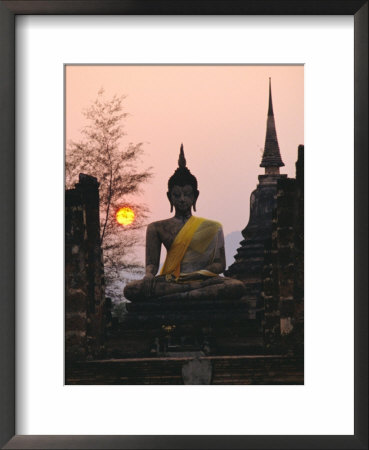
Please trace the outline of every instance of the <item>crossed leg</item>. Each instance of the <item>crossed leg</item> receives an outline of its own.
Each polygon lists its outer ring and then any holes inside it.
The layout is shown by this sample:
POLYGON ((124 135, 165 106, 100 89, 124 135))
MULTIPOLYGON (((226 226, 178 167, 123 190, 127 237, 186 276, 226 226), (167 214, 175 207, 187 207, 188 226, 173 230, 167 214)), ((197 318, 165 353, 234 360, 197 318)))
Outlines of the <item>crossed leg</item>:
POLYGON ((125 287, 124 294, 126 298, 132 301, 145 301, 154 299, 159 301, 184 300, 197 300, 227 298, 232 299, 241 297, 245 292, 245 286, 241 281, 226 277, 222 277, 218 276, 189 282, 181 283, 173 281, 167 281, 163 275, 149 280, 140 280, 131 282, 125 287))

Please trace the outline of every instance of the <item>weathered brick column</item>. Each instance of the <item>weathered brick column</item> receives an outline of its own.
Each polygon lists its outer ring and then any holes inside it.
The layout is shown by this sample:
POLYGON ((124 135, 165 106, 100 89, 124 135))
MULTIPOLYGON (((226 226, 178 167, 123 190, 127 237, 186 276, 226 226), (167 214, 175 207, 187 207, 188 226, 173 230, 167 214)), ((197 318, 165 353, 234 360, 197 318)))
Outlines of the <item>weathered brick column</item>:
POLYGON ((276 201, 276 206, 273 217, 272 236, 265 253, 265 262, 263 272, 263 285, 262 296, 264 300, 264 334, 266 347, 271 350, 279 351, 284 349, 299 353, 303 352, 304 294, 304 205, 303 146, 299 146, 298 153, 298 160, 296 164, 296 179, 280 179, 277 186, 276 201))
POLYGON ((79 181, 76 185, 75 189, 67 190, 65 200, 65 348, 67 361, 98 355, 103 338, 104 330, 104 300, 105 296, 104 281, 104 275, 102 263, 102 253, 100 244, 99 185, 96 178, 80 173, 79 181))

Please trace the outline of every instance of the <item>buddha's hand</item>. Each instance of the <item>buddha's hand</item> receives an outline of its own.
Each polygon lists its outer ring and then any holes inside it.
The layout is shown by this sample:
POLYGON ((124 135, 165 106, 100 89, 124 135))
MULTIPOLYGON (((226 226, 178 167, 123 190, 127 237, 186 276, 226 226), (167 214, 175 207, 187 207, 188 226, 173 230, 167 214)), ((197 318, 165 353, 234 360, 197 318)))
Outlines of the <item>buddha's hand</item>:
POLYGON ((193 281, 200 280, 204 279, 204 277, 201 273, 195 272, 190 272, 192 273, 180 274, 178 281, 182 282, 189 281, 193 281))
POLYGON ((143 285, 143 289, 145 294, 145 297, 149 297, 153 296, 152 288, 153 284, 154 275, 150 273, 149 273, 145 275, 142 281, 143 285))
POLYGON ((146 274, 143 279, 144 280, 148 279, 152 280, 150 279, 154 278, 154 276, 151 272, 150 274, 146 274))

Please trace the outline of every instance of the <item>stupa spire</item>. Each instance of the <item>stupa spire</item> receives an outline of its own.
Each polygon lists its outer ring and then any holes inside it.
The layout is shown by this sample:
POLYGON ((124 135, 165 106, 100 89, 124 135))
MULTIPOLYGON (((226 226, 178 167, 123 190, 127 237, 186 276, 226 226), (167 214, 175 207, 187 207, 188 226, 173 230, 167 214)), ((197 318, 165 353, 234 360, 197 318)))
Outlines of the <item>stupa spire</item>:
POLYGON ((265 143, 263 155, 260 167, 265 167, 265 174, 279 174, 279 167, 284 166, 284 164, 281 158, 279 146, 276 132, 272 101, 271 82, 271 78, 269 78, 269 100, 267 122, 265 143))
POLYGON ((274 115, 273 110, 272 98, 271 89, 271 79, 269 76, 269 101, 268 112, 268 116, 271 115, 273 116, 274 115))

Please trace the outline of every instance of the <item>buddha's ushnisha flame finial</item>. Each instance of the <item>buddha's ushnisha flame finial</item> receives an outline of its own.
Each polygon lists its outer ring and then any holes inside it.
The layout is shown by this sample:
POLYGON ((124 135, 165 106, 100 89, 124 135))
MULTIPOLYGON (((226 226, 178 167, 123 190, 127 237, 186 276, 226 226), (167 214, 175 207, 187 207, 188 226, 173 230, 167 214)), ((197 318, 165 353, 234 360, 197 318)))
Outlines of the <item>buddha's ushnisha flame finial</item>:
POLYGON ((180 148, 180 152, 179 156, 178 163, 179 168, 185 168, 186 166, 186 160, 184 154, 183 143, 182 143, 180 148))

